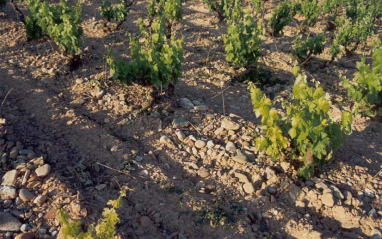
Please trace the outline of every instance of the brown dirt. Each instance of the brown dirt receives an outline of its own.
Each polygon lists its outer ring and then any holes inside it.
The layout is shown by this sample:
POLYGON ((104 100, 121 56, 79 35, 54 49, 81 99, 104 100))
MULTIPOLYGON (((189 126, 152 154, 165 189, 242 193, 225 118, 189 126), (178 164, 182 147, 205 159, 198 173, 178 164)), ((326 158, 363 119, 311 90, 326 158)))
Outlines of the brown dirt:
MULTIPOLYGON (((46 157, 53 168, 48 184, 51 189, 63 187, 62 192, 53 203, 45 204, 45 211, 58 206, 68 209, 73 218, 81 218, 85 226, 99 218, 108 200, 117 198, 121 184, 133 189, 124 200, 124 207, 118 211, 121 219, 117 229, 117 238, 363 238, 372 236, 375 228, 382 228, 381 214, 375 218, 368 215, 371 209, 381 212, 382 206, 380 199, 382 187, 378 173, 381 168, 382 144, 382 129, 380 119, 365 117, 354 120, 354 131, 320 177, 327 185, 334 185, 342 191, 349 191, 363 205, 338 199, 334 207, 323 206, 320 199, 322 191, 297 178, 293 167, 284 173, 278 162, 272 162, 256 154, 257 160, 245 166, 231 161, 233 154, 201 156, 202 149, 196 155, 186 152, 187 146, 194 143, 178 141, 171 123, 176 117, 184 117, 193 124, 182 132, 207 141, 211 140, 223 146, 229 141, 233 141, 241 148, 254 141, 241 140, 243 135, 251 135, 256 123, 246 84, 231 82, 232 74, 225 60, 222 36, 226 27, 199 1, 187 1, 184 5, 183 20, 174 27, 175 32, 184 38, 185 62, 183 66, 183 76, 176 88, 176 95, 154 103, 149 110, 141 112, 142 105, 150 101, 150 89, 138 85, 122 86, 109 80, 105 70, 105 44, 125 57, 128 52, 128 33, 138 34, 136 19, 145 16, 146 1, 137 1, 121 31, 104 32, 98 9, 102 1, 84 1, 83 13, 84 43, 83 63, 77 71, 69 72, 66 65, 69 60, 59 52, 52 41, 46 40, 26 42, 24 26, 18 22, 9 4, 0 15, 0 100, 9 92, 0 113, 7 121, 8 141, 20 141, 24 146, 40 149, 37 153, 46 157), (230 136, 217 136, 213 133, 219 126, 225 114, 242 125, 237 138, 230 136), (191 112, 180 107, 179 100, 184 97, 206 104, 214 115, 213 119, 206 119, 206 112, 191 112), (235 176, 235 172, 244 173, 254 185, 255 193, 247 194, 235 176), (208 215, 229 221, 223 226, 208 222, 208 215), (266 167, 277 168, 276 179, 266 179, 266 167), (168 135, 173 143, 165 144, 159 142, 162 135, 168 135), (374 199, 361 194, 367 188, 375 193, 374 199), (96 162, 127 172, 122 174, 99 165, 96 162), (271 186, 278 188, 276 194, 270 195, 266 189, 271 186), (108 184, 104 191, 96 191, 95 185, 108 184), (202 177, 201 168, 206 168, 210 176, 202 177), (144 159, 136 163, 134 150, 144 159), (101 89, 106 93, 100 99, 95 96, 101 89), (73 199, 78 193, 84 196, 84 200, 73 199), (79 162, 86 167, 78 171, 79 162), (282 182, 288 182, 286 188, 282 187, 282 182), (214 128, 205 131, 210 124, 214 128), (85 184, 88 179, 92 185, 85 184)), ((278 38, 265 38, 262 63, 267 70, 271 71, 273 80, 280 80, 278 84, 264 87, 274 97, 292 87, 292 58, 288 52, 297 33, 295 24, 285 28, 285 36, 278 38)), ((371 52, 358 50, 353 56, 344 57, 328 68, 316 69, 323 59, 329 60, 328 49, 308 64, 303 70, 321 82, 335 103, 341 102, 342 92, 338 90, 339 72, 351 78, 357 62, 364 53, 368 58, 371 52)), ((321 32, 324 24, 320 23, 311 32, 321 32)), ((336 117, 342 106, 334 106, 332 110, 336 117)), ((41 227, 51 223, 41 219, 41 227)), ((376 38, 382 36, 379 26, 376 38)))

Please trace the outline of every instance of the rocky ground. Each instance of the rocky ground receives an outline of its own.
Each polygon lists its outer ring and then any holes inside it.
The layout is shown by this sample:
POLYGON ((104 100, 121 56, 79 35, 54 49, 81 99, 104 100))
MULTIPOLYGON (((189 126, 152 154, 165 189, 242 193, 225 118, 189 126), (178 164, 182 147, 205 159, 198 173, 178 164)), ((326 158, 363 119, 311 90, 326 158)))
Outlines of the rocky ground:
MULTIPOLYGON (((202 2, 194 1, 184 3, 184 18, 173 28, 184 36, 186 61, 183 66, 184 74, 172 98, 162 95, 159 101, 153 101, 148 88, 137 85, 123 87, 108 79, 103 58, 105 51, 100 41, 110 44, 116 52, 125 52, 126 32, 138 33, 134 22, 139 16, 144 17, 144 2, 135 4, 126 23, 122 25, 123 30, 109 33, 102 30, 103 20, 96 13, 101 1, 84 1, 83 25, 85 42, 82 67, 72 73, 66 68, 67 59, 46 40, 26 42, 24 29, 8 5, 0 15, 0 147, 1 151, 0 222, 0 238, 62 238, 56 209, 63 208, 76 220, 81 220, 84 229, 99 219, 108 200, 117 198, 123 185, 131 189, 123 200, 124 206, 118 210, 121 221, 117 227, 117 238, 170 238, 381 238, 382 210, 381 158, 382 154, 382 126, 379 118, 360 117, 354 120, 353 133, 321 174, 307 181, 298 178, 296 168, 287 161, 273 162, 254 147, 254 138, 259 134, 258 121, 253 114, 246 83, 232 82, 232 75, 225 60, 221 37, 224 27, 202 2)), ((272 72, 272 83, 263 87, 267 94, 273 97, 287 97, 293 83, 291 57, 288 51, 297 29, 292 25, 286 28, 284 37, 276 39, 268 38, 264 40, 263 67, 272 72)), ((331 109, 334 118, 338 117, 340 110, 348 105, 338 85, 338 72, 351 78, 361 55, 370 53, 367 49, 335 62, 333 66, 325 69, 316 69, 315 64, 329 58, 327 48, 321 59, 314 59, 304 68, 304 72, 320 81, 334 103, 331 109)), ((312 32, 321 32, 321 23, 312 32)), ((382 35, 378 27, 376 39, 382 35)))

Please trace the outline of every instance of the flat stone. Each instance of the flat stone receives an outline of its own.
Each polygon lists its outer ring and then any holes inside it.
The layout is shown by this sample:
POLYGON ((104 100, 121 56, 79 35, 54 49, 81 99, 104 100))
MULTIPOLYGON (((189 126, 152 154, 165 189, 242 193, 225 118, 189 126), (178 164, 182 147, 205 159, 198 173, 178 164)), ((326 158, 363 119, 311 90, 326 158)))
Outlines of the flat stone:
POLYGON ((206 142, 202 140, 196 140, 195 145, 195 147, 200 148, 204 148, 206 146, 206 142))
POLYGON ((281 168, 285 171, 283 172, 287 172, 289 169, 291 165, 290 163, 286 162, 281 162, 280 164, 281 168))
POLYGON ((251 194, 254 192, 254 188, 252 184, 249 182, 245 183, 244 182, 243 188, 246 193, 251 194))
POLYGON ((100 191, 106 188, 108 186, 105 184, 100 184, 95 187, 98 191, 100 191))
POLYGON ((34 200, 33 202, 38 205, 40 206, 46 201, 48 197, 45 195, 39 195, 41 196, 37 196, 34 200))
POLYGON ((322 182, 319 182, 315 184, 316 188, 318 189, 322 189, 323 190, 327 188, 328 188, 328 186, 322 182))
POLYGON ((3 176, 1 185, 5 186, 6 185, 15 186, 15 182, 17 177, 17 171, 16 169, 8 171, 4 176, 3 176))
POLYGON ((9 213, 0 212, 0 231, 13 232, 17 232, 19 231, 22 224, 22 223, 9 213))
POLYGON ((336 198, 341 199, 341 200, 345 198, 344 196, 338 188, 332 185, 331 184, 330 188, 333 194, 336 198))
POLYGON ((324 193, 321 198, 322 203, 327 206, 329 207, 333 207, 335 202, 334 199, 333 194, 328 192, 329 193, 324 193))
POLYGON ((242 154, 246 156, 248 160, 248 161, 253 162, 256 160, 256 157, 251 151, 247 150, 242 150, 242 154))
POLYGON ((245 177, 245 175, 241 173, 236 172, 234 173, 235 177, 236 177, 238 178, 240 182, 244 183, 248 183, 249 181, 247 177, 246 175, 245 177))
POLYGON ((34 239, 35 237, 33 233, 27 232, 28 233, 23 233, 16 236, 15 239, 34 239))
POLYGON ((248 162, 247 157, 244 155, 236 155, 238 156, 234 156, 232 159, 236 162, 244 164, 248 162))
POLYGON ((32 200, 34 198, 34 194, 29 191, 26 189, 21 189, 19 192, 19 196, 24 202, 28 202, 32 200))
POLYGON ((74 100, 70 102, 70 106, 71 105, 75 107, 81 107, 86 101, 84 99, 80 98, 75 100, 74 100))
POLYGON ((32 150, 22 149, 24 150, 20 150, 19 153, 19 154, 24 155, 26 155, 34 153, 34 151, 32 150))
POLYGON ((189 126, 189 121, 183 117, 177 117, 179 118, 175 118, 172 123, 173 128, 185 128, 189 126))
POLYGON ((231 121, 232 120, 224 119, 221 124, 221 127, 227 130, 232 130, 236 131, 236 130, 240 129, 240 125, 236 123, 231 121))
POLYGON ((9 158, 13 159, 17 159, 16 158, 18 155, 18 150, 17 149, 15 150, 11 150, 10 155, 9 153, 9 158))
POLYGON ((38 177, 45 177, 50 173, 51 167, 49 164, 45 164, 42 166, 38 167, 35 171, 38 177))
POLYGON ((187 98, 182 98, 180 102, 181 106, 184 108, 188 109, 192 109, 194 108, 194 104, 187 98))
POLYGON ((208 107, 205 105, 197 105, 199 106, 194 106, 194 110, 197 111, 204 112, 208 110, 208 107))
POLYGON ((152 222, 151 219, 147 216, 143 216, 140 218, 140 222, 141 226, 145 228, 150 227, 152 226, 152 222))
POLYGON ((2 200, 11 200, 16 198, 17 197, 17 193, 16 189, 12 186, 6 185, 8 186, 5 186, 1 187, 0 192, 0 196, 2 200))
POLYGON ((276 171, 269 167, 267 167, 265 171, 266 177, 268 180, 276 176, 276 171))
POLYGON ((199 169, 198 174, 200 177, 205 178, 209 176, 210 174, 208 170, 202 167, 202 168, 199 169))

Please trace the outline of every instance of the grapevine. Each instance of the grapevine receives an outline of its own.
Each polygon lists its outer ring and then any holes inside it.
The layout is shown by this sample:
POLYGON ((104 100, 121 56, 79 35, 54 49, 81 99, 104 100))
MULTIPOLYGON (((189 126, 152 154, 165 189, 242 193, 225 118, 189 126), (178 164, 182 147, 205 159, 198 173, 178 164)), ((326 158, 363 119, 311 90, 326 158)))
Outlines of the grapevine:
POLYGON ((290 157, 299 159, 302 163, 300 170, 300 177, 309 178, 313 175, 315 166, 318 166, 321 170, 325 163, 331 158, 333 153, 341 146, 344 141, 346 135, 351 133, 352 114, 348 112, 342 112, 341 123, 334 123, 329 114, 330 105, 326 97, 322 88, 317 86, 315 88, 308 86, 306 77, 302 75, 298 75, 293 88, 293 101, 283 104, 284 113, 280 114, 277 110, 273 109, 271 100, 264 95, 260 90, 251 84, 251 97, 255 112, 257 117, 261 116, 261 122, 262 136, 256 138, 256 146, 260 151, 269 155, 273 160, 285 156, 291 147, 296 152, 290 157))

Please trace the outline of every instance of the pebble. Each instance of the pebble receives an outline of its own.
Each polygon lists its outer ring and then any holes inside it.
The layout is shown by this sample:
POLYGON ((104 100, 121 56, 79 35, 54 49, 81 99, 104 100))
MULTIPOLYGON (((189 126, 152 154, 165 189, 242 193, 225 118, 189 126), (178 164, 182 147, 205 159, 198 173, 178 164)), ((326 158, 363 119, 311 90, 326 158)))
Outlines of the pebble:
POLYGON ((186 136, 185 135, 181 130, 177 130, 176 132, 176 136, 177 136, 179 140, 183 141, 186 136))
POLYGON ((104 96, 105 92, 104 90, 102 90, 98 91, 95 95, 96 99, 100 99, 104 96))
POLYGON ((45 195, 39 195, 41 196, 37 196, 34 200, 33 202, 38 205, 40 206, 41 205, 46 201, 48 197, 45 195))
POLYGON ((189 121, 187 120, 183 117, 177 117, 179 118, 175 118, 172 123, 173 128, 185 128, 189 126, 189 121))
POLYGON ((18 150, 12 150, 9 155, 10 158, 12 159, 16 159, 16 158, 18 155, 18 150))
POLYGON ((330 188, 332 192, 335 197, 341 200, 345 198, 344 196, 338 188, 333 185, 331 185, 330 188))
POLYGON ((140 219, 140 223, 142 227, 146 228, 152 226, 152 222, 150 218, 147 216, 142 216, 140 219))
POLYGON ((244 183, 248 183, 249 181, 247 177, 243 174, 241 173, 235 172, 234 176, 235 174, 235 178, 236 177, 238 178, 240 182, 244 183))
POLYGON ((315 184, 316 188, 319 189, 323 189, 323 190, 327 188, 328 188, 328 186, 322 182, 319 182, 315 184))
POLYGON ((276 176, 276 174, 275 170, 274 170, 269 167, 267 167, 265 171, 266 177, 268 180, 276 176))
POLYGON ((20 228, 20 231, 24 232, 29 230, 31 228, 29 224, 22 224, 20 228))
POLYGON ((187 98, 182 98, 180 102, 181 106, 186 109, 192 109, 194 108, 194 104, 187 98))
POLYGON ((32 193, 26 189, 21 189, 19 192, 19 196, 24 202, 28 202, 32 200, 34 197, 33 193, 32 193))
POLYGON ((208 170, 202 167, 202 168, 199 169, 198 174, 200 177, 205 178, 209 176, 210 174, 208 170))
POLYGON ((206 142, 202 140, 196 140, 195 145, 195 147, 200 148, 204 148, 206 146, 206 142))
POLYGON ((236 151, 236 147, 234 143, 230 141, 226 144, 225 150, 226 148, 226 152, 227 151, 231 153, 234 153, 236 151))
POLYGON ((1 185, 4 185, 15 186, 15 183, 17 175, 17 171, 16 169, 8 171, 4 176, 3 176, 1 185))
POLYGON ((369 189, 365 189, 364 194, 368 197, 370 198, 374 198, 375 197, 373 191, 369 189))
POLYGON ((171 141, 169 137, 165 135, 163 135, 162 137, 161 135, 160 142, 160 143, 165 144, 169 143, 171 141))
POLYGON ((209 140, 206 145, 208 149, 209 148, 213 148, 215 145, 213 141, 211 140, 209 140))
POLYGON ((325 205, 329 207, 333 207, 335 202, 334 203, 334 198, 332 193, 328 192, 327 192, 323 194, 321 198, 321 202, 325 205))
POLYGON ((267 189, 268 193, 272 194, 271 195, 275 194, 277 190, 273 187, 268 187, 267 189))
POLYGON ((221 124, 221 127, 227 130, 232 130, 236 131, 236 130, 240 129, 240 125, 227 119, 224 119, 221 124))
POLYGON ((0 196, 2 200, 8 200, 15 199, 17 196, 17 192, 15 188, 11 186, 10 186, 6 185, 8 186, 3 186, 0 191, 0 196))
POLYGON ((208 107, 205 105, 197 105, 199 106, 194 106, 194 109, 195 111, 204 112, 208 110, 208 107))
POLYGON ((22 224, 13 216, 10 213, 0 212, 0 231, 17 232, 19 231, 22 224))
POLYGON ((80 98, 75 100, 74 100, 70 102, 70 106, 71 105, 75 107, 81 107, 86 101, 84 99, 80 98))
POLYGON ((244 183, 243 187, 244 191, 248 194, 252 194, 254 192, 254 188, 252 184, 249 182, 245 183, 244 183))
POLYGON ((233 159, 234 161, 240 163, 244 164, 248 162, 247 157, 244 155, 236 155, 238 156, 234 156, 233 159))
POLYGON ((49 164, 44 164, 44 165, 39 167, 35 170, 35 174, 36 173, 38 177, 45 177, 50 173, 51 167, 49 164))
POLYGON ((105 184, 100 184, 95 187, 98 191, 101 191, 107 187, 107 185, 105 184))
POLYGON ((283 172, 287 172, 289 169, 291 165, 289 164, 291 163, 285 162, 281 162, 280 164, 281 168, 285 171, 283 172))
POLYGON ((34 154, 34 151, 32 150, 22 149, 24 150, 20 150, 19 153, 19 154, 24 155, 34 154))

